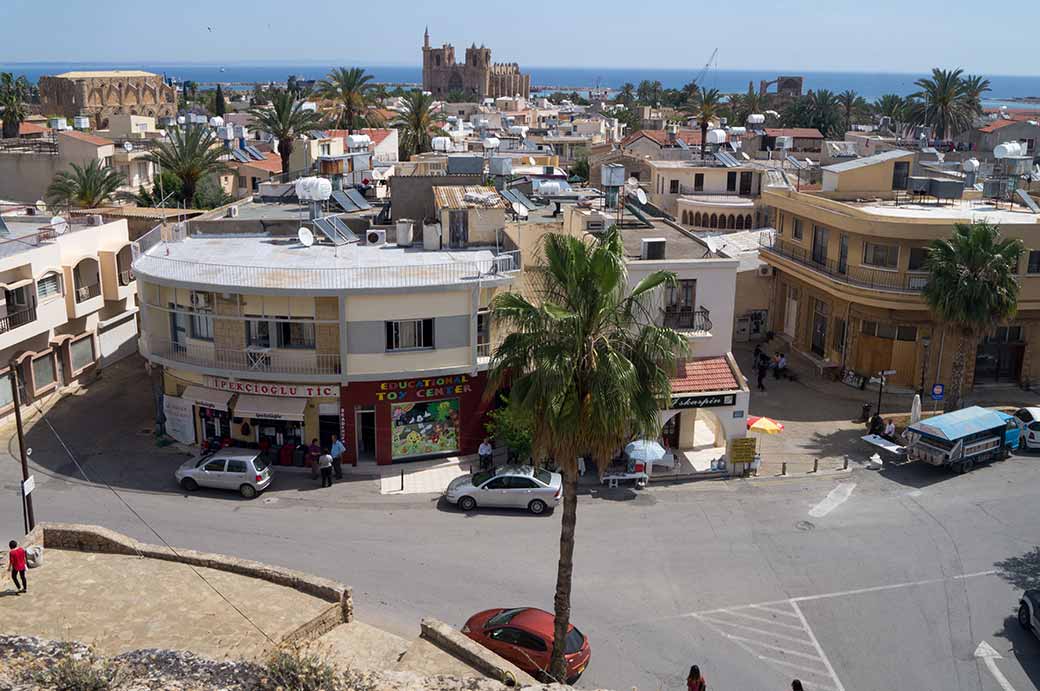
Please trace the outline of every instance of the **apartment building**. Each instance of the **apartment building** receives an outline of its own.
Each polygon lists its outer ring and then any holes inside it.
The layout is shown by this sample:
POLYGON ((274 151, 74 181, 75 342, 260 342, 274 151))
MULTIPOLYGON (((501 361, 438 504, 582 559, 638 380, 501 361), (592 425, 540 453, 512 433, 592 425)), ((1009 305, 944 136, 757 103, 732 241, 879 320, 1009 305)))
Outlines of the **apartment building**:
POLYGON ((816 364, 820 372, 849 377, 853 384, 880 371, 895 371, 887 378, 891 385, 928 390, 935 382, 948 384, 959 335, 945 331, 934 319, 921 293, 928 279, 924 266, 927 245, 933 240, 950 236, 955 224, 988 221, 998 225, 1004 236, 1021 239, 1027 248, 1018 271, 1021 289, 1018 314, 1008 323, 981 338, 967 364, 967 384, 981 385, 1002 383, 1028 385, 1040 376, 1040 359, 1034 354, 1040 330, 1040 216, 1019 205, 1002 203, 998 206, 950 180, 940 181, 933 195, 908 193, 908 188, 928 189, 929 180, 909 177, 915 154, 898 150, 823 168, 823 191, 810 192, 767 187, 761 201, 774 209, 776 236, 761 249, 760 256, 774 271, 770 315, 773 330, 790 340, 792 347, 816 364))
POLYGON ((97 218, 52 223, 49 216, 31 215, 24 210, 0 216, 0 388, 0 416, 7 416, 14 408, 9 374, 11 366, 18 368, 21 401, 24 405, 59 393, 67 387, 90 380, 101 368, 135 352, 137 332, 135 298, 136 283, 131 267, 131 251, 126 220, 104 223, 97 218))
POLYGON ((448 224, 402 222, 393 227, 373 225, 376 211, 315 217, 297 204, 249 201, 239 204, 234 218, 201 217, 184 225, 159 226, 135 244, 134 270, 139 278, 142 309, 141 353, 153 364, 162 367, 168 432, 187 443, 213 441, 267 448, 279 463, 303 463, 298 446, 319 437, 325 445, 333 433, 346 440, 348 460, 386 464, 440 455, 475 452, 484 433, 484 389, 489 358, 490 326, 485 314, 494 292, 507 288, 520 270, 520 255, 495 244, 495 228, 471 225, 469 235, 451 235, 450 209, 448 224), (308 247, 300 243, 296 234, 302 219, 319 241, 308 247))
POLYGON ((648 193, 654 204, 673 216, 685 227, 704 230, 740 230, 757 228, 765 223, 766 213, 759 200, 763 187, 768 184, 770 168, 763 163, 726 156, 724 161, 720 159, 672 160, 647 160, 651 177, 648 193))

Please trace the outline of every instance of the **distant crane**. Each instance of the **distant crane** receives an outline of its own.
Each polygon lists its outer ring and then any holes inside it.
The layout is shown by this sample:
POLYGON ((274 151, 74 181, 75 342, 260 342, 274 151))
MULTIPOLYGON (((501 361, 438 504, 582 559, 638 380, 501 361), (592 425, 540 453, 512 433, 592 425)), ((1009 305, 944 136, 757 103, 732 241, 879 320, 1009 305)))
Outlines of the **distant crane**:
POLYGON ((718 48, 716 47, 709 58, 700 71, 693 79, 693 83, 699 86, 701 85, 702 81, 707 74, 713 63, 716 63, 716 69, 717 67, 717 60, 718 48))

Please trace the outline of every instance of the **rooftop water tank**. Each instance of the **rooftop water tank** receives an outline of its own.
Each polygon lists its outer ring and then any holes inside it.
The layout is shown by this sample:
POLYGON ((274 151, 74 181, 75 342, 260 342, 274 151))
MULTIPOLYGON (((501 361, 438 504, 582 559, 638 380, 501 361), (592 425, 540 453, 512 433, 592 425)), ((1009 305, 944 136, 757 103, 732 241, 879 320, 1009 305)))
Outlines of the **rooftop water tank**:
POLYGON ((970 158, 963 161, 961 167, 963 172, 977 172, 979 168, 980 164, 977 158, 970 158))
POLYGON ((493 156, 490 161, 490 174, 498 176, 507 176, 512 174, 512 158, 508 156, 493 156))
POLYGON ((1021 143, 1017 142, 1006 142, 996 146, 993 151, 994 157, 999 159, 1022 156, 1024 152, 1021 143))
POLYGON ((601 183, 603 187, 620 187, 624 186, 626 178, 624 165, 615 163, 601 166, 601 183))
POLYGON ((745 135, 747 131, 746 127, 737 126, 728 128, 729 135, 733 137, 741 137, 745 135))
POLYGON ((324 201, 330 198, 332 190, 331 182, 328 179, 319 177, 305 177, 297 180, 294 185, 297 198, 302 201, 324 201))
POLYGON ((214 116, 209 119, 209 124, 211 127, 218 128, 224 126, 224 119, 219 116, 214 116))
POLYGON ((423 224, 423 246, 424 250, 431 251, 439 250, 441 241, 441 227, 439 223, 423 224))
POLYGON ((452 141, 450 137, 439 136, 437 137, 433 137, 431 141, 431 146, 434 152, 435 151, 445 152, 451 149, 452 141))
POLYGON ((726 132, 720 129, 715 129, 707 132, 707 144, 712 144, 716 145, 725 143, 727 139, 726 132))
POLYGON ((371 138, 367 135, 361 134, 359 135, 349 135, 346 139, 348 149, 354 150, 352 149, 367 148, 371 143, 371 138))
MULTIPOLYGON (((555 196, 561 194, 561 186, 559 182, 555 181, 543 181, 538 188, 538 193, 543 196, 555 196)), ((622 174, 622 186, 624 182, 624 178, 622 174)))
POLYGON ((497 149, 500 144, 500 140, 495 137, 488 137, 483 140, 483 146, 485 150, 492 149, 497 149))
POLYGON ((399 219, 396 224, 396 244, 401 247, 410 247, 413 242, 413 230, 414 224, 412 220, 408 219, 399 219))
POLYGON ((758 113, 753 113, 747 116, 747 124, 752 125, 759 125, 765 123, 765 115, 758 113))
POLYGON ((73 124, 75 129, 80 130, 86 130, 90 128, 90 118, 82 116, 77 116, 73 118, 73 124))

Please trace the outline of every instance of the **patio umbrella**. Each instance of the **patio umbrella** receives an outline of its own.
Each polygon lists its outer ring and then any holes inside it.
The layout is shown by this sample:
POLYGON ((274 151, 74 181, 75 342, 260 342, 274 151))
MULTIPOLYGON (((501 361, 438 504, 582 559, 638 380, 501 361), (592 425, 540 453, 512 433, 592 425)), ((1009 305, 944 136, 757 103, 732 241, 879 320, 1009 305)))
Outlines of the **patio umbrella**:
POLYGON ((915 394, 912 404, 910 415, 910 423, 913 424, 920 421, 922 417, 922 404, 920 394, 915 394))
POLYGON ((625 454, 629 459, 646 463, 651 463, 661 460, 667 455, 667 451, 656 441, 644 439, 635 441, 628 444, 625 448, 625 454))
POLYGON ((762 416, 749 416, 747 419, 747 427, 748 431, 761 432, 768 434, 777 434, 783 431, 785 425, 770 418, 762 416))

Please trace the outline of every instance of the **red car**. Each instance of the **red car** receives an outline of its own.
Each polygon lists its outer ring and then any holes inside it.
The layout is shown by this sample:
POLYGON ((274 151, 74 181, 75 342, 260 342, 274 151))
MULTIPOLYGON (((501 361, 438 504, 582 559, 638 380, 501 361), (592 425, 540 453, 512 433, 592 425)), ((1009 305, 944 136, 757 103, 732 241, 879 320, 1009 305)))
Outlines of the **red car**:
MULTIPOLYGON (((551 656, 554 639, 554 614, 535 608, 499 608, 482 611, 470 617, 461 632, 536 678, 546 678, 551 656)), ((591 655, 589 641, 576 627, 570 625, 566 639, 564 652, 567 665, 567 684, 575 683, 587 667, 591 655)))

